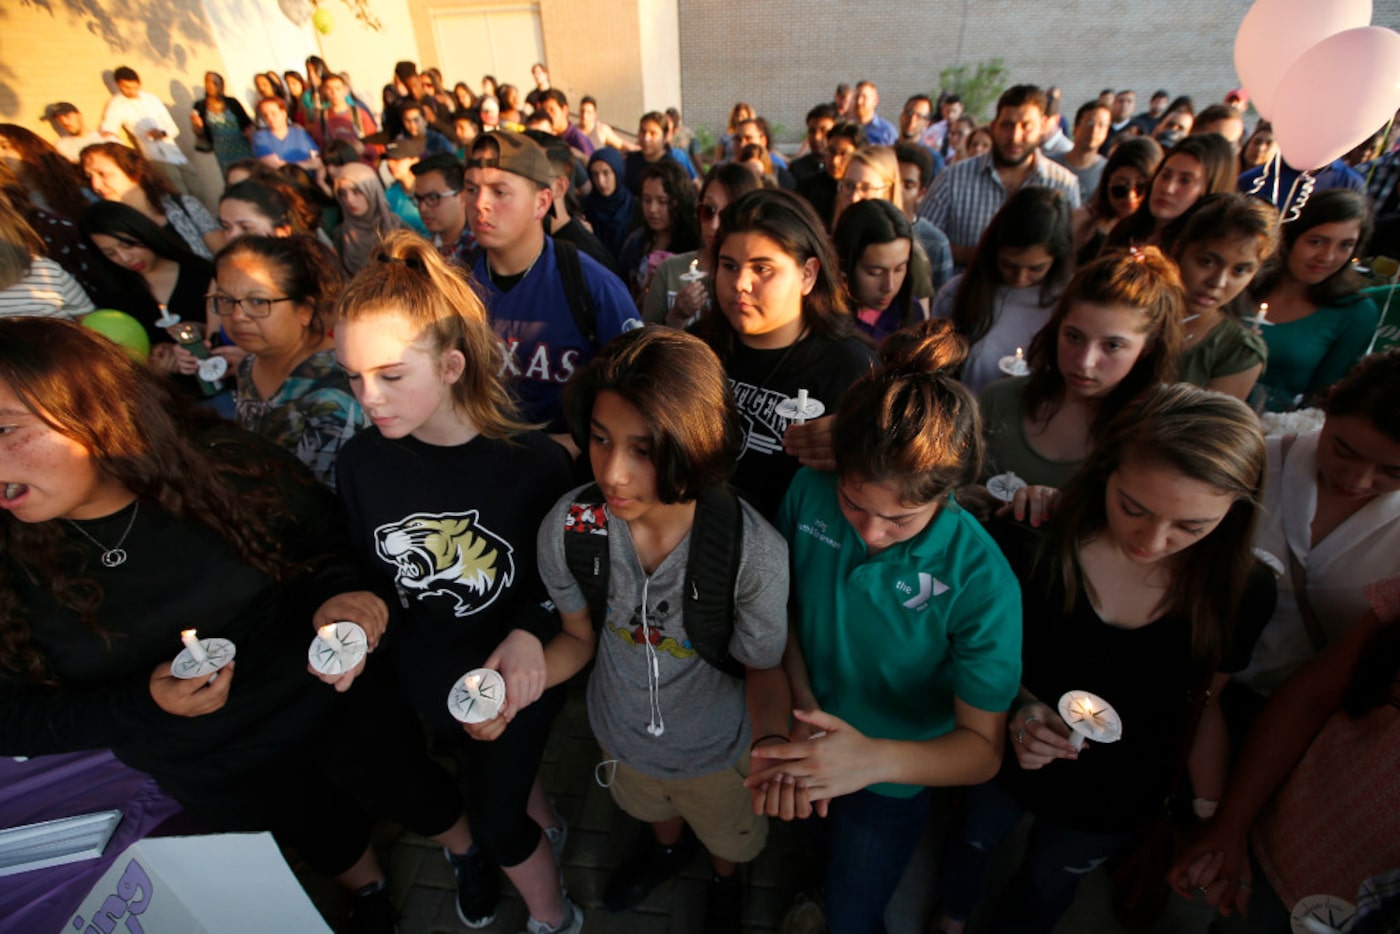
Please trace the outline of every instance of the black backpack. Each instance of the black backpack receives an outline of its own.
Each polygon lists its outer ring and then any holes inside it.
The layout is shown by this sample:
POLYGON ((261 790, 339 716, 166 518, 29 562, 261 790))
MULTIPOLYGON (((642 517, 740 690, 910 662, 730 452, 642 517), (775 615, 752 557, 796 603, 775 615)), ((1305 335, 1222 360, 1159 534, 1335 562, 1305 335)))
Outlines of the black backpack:
MULTIPOLYGON (((716 487, 698 496, 684 585, 682 622, 685 633, 698 654, 706 663, 731 676, 742 679, 746 668, 728 652, 734 626, 734 594, 742 543, 742 511, 737 496, 726 487, 716 487)), ((607 611, 609 572, 608 534, 604 498, 596 483, 580 490, 569 510, 563 533, 565 562, 586 597, 595 630, 600 630, 607 611)))

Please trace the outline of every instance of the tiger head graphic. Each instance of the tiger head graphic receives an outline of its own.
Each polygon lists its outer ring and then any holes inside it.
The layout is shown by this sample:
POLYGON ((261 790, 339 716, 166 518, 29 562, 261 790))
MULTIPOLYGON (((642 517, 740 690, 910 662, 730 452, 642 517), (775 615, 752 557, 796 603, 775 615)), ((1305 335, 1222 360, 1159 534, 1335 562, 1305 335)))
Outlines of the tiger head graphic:
POLYGON ((478 510, 463 513, 414 514, 402 520, 377 527, 374 534, 376 550, 380 558, 396 566, 396 584, 401 594, 415 594, 420 602, 436 595, 454 600, 454 614, 459 617, 471 615, 489 606, 514 580, 513 550, 509 543, 478 523, 478 510))

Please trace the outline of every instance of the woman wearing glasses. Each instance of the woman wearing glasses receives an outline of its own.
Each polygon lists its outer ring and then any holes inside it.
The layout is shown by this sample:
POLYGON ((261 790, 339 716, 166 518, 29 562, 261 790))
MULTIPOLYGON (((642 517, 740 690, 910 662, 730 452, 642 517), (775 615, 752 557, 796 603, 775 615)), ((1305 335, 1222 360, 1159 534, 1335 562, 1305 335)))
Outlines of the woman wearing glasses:
POLYGON ((736 163, 722 163, 713 167, 707 174, 700 190, 697 214, 702 244, 700 249, 679 253, 663 261, 656 271, 643 303, 643 316, 648 323, 665 323, 681 329, 694 321, 710 304, 708 284, 711 272, 711 253, 721 211, 739 197, 762 186, 752 171, 736 163))
POLYGON ((208 301, 211 313, 221 320, 224 331, 246 355, 238 365, 235 404, 237 425, 281 445, 308 466, 318 479, 334 488, 334 461, 341 447, 369 421, 352 394, 343 369, 337 364, 327 322, 344 283, 336 257, 315 238, 306 236, 280 238, 249 236, 234 240, 215 259, 215 282, 208 301))
POLYGON ((1074 214, 1075 245, 1078 263, 1084 265, 1097 258, 1109 233, 1117 223, 1135 212, 1146 198, 1150 181, 1162 159, 1163 149, 1154 139, 1144 137, 1126 141, 1115 148, 1104 165, 1095 193, 1074 214))

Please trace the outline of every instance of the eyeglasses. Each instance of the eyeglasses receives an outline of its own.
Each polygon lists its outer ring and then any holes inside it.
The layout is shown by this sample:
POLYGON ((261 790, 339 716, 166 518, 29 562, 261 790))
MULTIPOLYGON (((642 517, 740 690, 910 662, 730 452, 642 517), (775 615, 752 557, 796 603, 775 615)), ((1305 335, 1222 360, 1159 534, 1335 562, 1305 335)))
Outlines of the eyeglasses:
POLYGON ((1110 186, 1108 190, 1111 197, 1119 199, 1123 199, 1128 197, 1130 193, 1138 196, 1142 196, 1146 194, 1148 190, 1147 183, 1120 183, 1110 186))
POLYGON ((865 198, 889 190, 893 185, 884 184, 857 183, 849 181, 841 181, 838 187, 841 192, 848 195, 859 194, 865 198))
POLYGON ((709 203, 701 203, 697 208, 698 217, 701 223, 712 223, 719 215, 722 211, 709 203))
POLYGON ((425 195, 415 195, 411 196, 413 201, 420 206, 426 205, 430 208, 436 208, 444 198, 460 195, 461 189, 430 193, 425 195))
POLYGON ((240 299, 224 295, 212 295, 207 298, 207 305, 210 311, 220 317, 231 317, 240 306, 247 317, 254 319, 261 319, 269 316, 273 303, 293 300, 290 296, 276 297, 247 297, 240 299))

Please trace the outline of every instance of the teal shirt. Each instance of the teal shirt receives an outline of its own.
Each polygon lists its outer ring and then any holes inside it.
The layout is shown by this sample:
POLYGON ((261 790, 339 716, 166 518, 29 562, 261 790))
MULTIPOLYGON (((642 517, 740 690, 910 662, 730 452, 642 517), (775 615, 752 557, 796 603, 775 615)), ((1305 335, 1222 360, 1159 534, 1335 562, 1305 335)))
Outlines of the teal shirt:
POLYGON ((1378 324, 1379 310, 1369 298, 1357 296, 1336 305, 1323 308, 1298 320, 1264 326, 1261 333, 1268 347, 1268 364, 1259 382, 1267 391, 1266 408, 1270 411, 1291 411, 1342 378, 1366 351, 1378 324))
MULTIPOLYGON (((792 578, 793 625, 803 651, 814 694, 822 709, 842 719, 870 737, 925 741, 954 729, 954 697, 980 710, 1006 711, 1018 692, 1021 669, 1021 603, 1019 583, 994 541, 973 517, 954 504, 941 508, 924 531, 873 556, 841 513, 836 488, 837 474, 803 469, 795 476, 780 511, 777 526, 789 542, 792 578)), ((881 784, 870 790, 892 797, 909 797, 921 790, 918 786, 881 784)))

